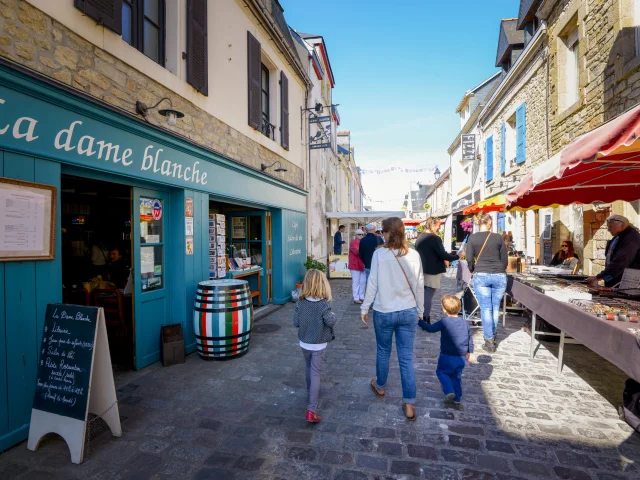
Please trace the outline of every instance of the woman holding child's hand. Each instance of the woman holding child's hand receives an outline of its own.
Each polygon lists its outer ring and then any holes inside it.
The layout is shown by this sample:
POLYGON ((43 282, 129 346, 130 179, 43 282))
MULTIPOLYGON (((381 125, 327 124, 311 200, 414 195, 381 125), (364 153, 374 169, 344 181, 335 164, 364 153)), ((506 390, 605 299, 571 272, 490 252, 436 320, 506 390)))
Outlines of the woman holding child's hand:
POLYGON ((422 317, 424 308, 424 280, 420 256, 415 250, 409 249, 405 238, 404 225, 400 218, 392 217, 382 222, 385 245, 374 252, 364 301, 361 307, 361 321, 367 326, 369 308, 373 305, 373 320, 377 344, 376 375, 370 385, 375 394, 381 397, 385 395, 384 387, 387 381, 393 337, 395 333, 403 396, 403 410, 407 419, 416 420, 415 404, 416 392, 416 383, 413 362, 413 347, 418 319, 422 317))

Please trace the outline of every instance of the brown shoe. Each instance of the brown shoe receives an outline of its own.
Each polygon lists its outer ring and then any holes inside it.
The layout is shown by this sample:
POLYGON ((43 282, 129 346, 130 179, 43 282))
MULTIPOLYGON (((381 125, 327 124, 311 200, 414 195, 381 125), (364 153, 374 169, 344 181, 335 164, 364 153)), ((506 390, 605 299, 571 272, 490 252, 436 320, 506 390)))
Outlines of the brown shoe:
POLYGON ((371 381, 370 385, 372 389, 377 396, 382 397, 385 395, 385 391, 382 389, 377 388, 376 383, 376 378, 375 378, 371 381))
POLYGON ((416 414, 414 405, 410 404, 403 403, 402 406, 405 415, 407 419, 411 421, 415 421, 416 419, 416 414))

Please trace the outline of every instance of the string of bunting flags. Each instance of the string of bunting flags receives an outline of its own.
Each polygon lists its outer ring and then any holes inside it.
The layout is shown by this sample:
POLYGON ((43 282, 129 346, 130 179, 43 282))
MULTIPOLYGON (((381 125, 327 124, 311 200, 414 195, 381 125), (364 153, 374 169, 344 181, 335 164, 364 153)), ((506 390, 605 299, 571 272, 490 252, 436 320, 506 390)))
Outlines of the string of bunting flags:
POLYGON ((368 169, 357 167, 353 168, 354 172, 359 171, 361 175, 377 175, 391 173, 395 172, 402 173, 420 173, 431 172, 435 170, 435 166, 430 166, 426 167, 416 167, 412 168, 400 167, 389 167, 381 169, 368 169))

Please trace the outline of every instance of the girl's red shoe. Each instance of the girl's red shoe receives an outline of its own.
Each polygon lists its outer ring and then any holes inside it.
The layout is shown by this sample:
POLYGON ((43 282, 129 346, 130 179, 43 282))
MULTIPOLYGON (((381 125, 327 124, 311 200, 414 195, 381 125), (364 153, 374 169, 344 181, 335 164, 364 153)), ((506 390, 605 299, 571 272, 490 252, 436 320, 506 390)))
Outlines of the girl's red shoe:
POLYGON ((308 409, 306 416, 306 420, 311 423, 318 423, 321 421, 322 417, 316 413, 309 410, 308 409))

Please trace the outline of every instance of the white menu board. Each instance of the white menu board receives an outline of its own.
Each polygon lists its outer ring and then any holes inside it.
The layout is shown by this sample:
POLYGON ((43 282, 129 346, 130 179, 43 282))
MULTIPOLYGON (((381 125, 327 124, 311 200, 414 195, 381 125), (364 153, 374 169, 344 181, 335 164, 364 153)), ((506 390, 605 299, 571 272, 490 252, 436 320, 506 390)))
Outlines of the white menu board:
POLYGON ((0 261, 35 259, 52 259, 54 250, 55 210, 56 187, 0 178, 0 261))

